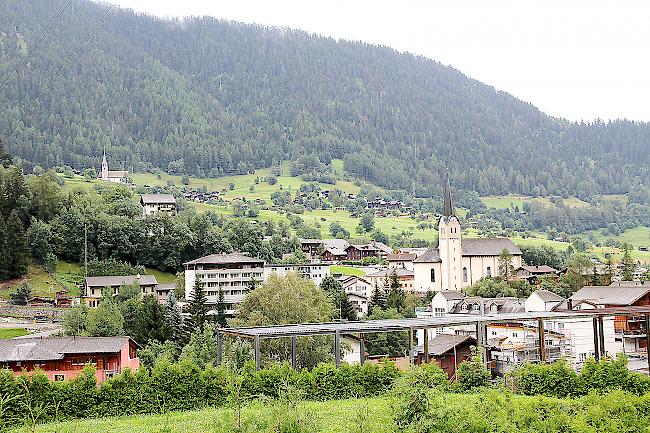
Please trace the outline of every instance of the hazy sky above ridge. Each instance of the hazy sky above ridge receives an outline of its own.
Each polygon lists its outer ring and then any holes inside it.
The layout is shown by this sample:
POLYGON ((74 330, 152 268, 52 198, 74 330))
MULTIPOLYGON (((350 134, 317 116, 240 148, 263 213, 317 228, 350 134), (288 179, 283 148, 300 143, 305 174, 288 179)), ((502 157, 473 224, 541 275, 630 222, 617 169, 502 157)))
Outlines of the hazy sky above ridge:
POLYGON ((395 49, 423 55, 455 67, 465 74, 531 103, 550 115, 575 120, 612 119, 621 118, 650 121, 650 55, 647 50, 650 39, 650 2, 585 0, 558 1, 496 0, 404 1, 400 2, 356 0, 313 0, 309 1, 281 0, 266 1, 258 0, 216 1, 200 0, 109 0, 113 4, 162 17, 204 15, 244 22, 299 29, 323 35, 390 46, 395 49))

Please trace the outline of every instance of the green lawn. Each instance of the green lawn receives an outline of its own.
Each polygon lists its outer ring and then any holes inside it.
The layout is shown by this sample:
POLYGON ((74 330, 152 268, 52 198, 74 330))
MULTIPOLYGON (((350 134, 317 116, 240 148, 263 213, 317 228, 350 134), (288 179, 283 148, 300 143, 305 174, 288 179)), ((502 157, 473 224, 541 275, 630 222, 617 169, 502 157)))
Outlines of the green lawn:
POLYGON ((9 339, 22 336, 29 334, 29 332, 24 328, 0 328, 0 340, 5 339, 9 339))
POLYGON ((336 265, 332 265, 330 268, 330 273, 333 275, 346 275, 362 277, 366 274, 360 269, 352 267, 336 265))

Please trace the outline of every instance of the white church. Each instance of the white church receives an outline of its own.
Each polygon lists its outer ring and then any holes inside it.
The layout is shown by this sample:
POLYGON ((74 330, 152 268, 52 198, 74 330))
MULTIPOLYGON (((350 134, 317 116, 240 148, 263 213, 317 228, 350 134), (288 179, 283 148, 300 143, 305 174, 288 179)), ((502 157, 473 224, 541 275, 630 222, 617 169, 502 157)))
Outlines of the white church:
POLYGON ((128 175, 128 171, 122 170, 109 170, 107 159, 104 150, 100 173, 98 175, 99 180, 107 181, 117 183, 127 183, 128 175))
POLYGON ((475 283, 481 278, 498 276, 499 255, 505 248, 513 257, 512 264, 515 269, 521 266, 522 260, 522 252, 509 238, 482 238, 462 239, 460 222, 455 213, 452 201, 450 184, 448 174, 445 175, 445 184, 443 213, 438 222, 439 247, 429 249, 413 261, 414 281, 414 291, 424 293, 430 291, 454 290, 458 291, 475 283))

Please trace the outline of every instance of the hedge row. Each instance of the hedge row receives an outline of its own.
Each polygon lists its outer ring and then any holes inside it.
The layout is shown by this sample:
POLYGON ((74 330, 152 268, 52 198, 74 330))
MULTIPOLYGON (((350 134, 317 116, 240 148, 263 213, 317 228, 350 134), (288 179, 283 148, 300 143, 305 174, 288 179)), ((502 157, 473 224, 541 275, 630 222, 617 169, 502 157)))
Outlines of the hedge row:
POLYGON ((542 395, 561 398, 583 396, 593 391, 602 392, 614 389, 620 389, 638 395, 643 395, 650 391, 650 377, 643 374, 628 371, 627 358, 621 354, 616 359, 596 361, 592 358, 587 359, 579 374, 567 363, 561 360, 551 364, 525 364, 514 371, 506 380, 515 392, 527 395, 542 395))
POLYGON ((159 413, 169 411, 192 410, 208 406, 223 406, 232 394, 233 387, 237 386, 239 398, 246 399, 264 396, 274 398, 290 384, 308 398, 321 400, 380 395, 390 389, 400 373, 392 362, 383 365, 345 366, 338 369, 334 365, 323 364, 310 371, 295 371, 287 364, 277 365, 257 372, 252 364, 247 365, 239 376, 235 376, 225 368, 216 368, 209 366, 203 371, 190 362, 171 363, 163 361, 157 364, 151 371, 143 367, 135 373, 128 370, 98 386, 92 367, 87 367, 77 378, 64 382, 52 382, 43 374, 15 377, 11 371, 0 371, 0 427, 15 425, 36 418, 38 422, 56 421, 69 419, 159 413))

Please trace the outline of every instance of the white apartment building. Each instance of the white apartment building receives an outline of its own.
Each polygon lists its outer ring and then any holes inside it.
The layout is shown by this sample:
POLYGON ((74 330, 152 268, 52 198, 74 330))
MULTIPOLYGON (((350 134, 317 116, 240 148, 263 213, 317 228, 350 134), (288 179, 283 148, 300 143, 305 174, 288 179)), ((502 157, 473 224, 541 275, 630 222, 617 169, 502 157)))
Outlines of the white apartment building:
POLYGON ((306 263, 304 264, 267 264, 264 268, 264 273, 263 277, 265 281, 270 275, 274 273, 280 276, 285 275, 290 272, 294 272, 301 276, 304 279, 313 281, 315 285, 319 286, 324 278, 330 275, 330 265, 322 263, 306 263))
POLYGON ((240 253, 230 253, 228 254, 215 254, 203 257, 184 263, 185 271, 185 296, 187 300, 191 299, 195 284, 198 279, 209 304, 212 308, 217 304, 220 290, 223 291, 224 302, 226 306, 226 314, 232 316, 237 305, 242 302, 249 288, 251 280, 262 282, 264 278, 264 260, 253 258, 240 253))

